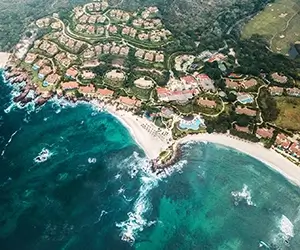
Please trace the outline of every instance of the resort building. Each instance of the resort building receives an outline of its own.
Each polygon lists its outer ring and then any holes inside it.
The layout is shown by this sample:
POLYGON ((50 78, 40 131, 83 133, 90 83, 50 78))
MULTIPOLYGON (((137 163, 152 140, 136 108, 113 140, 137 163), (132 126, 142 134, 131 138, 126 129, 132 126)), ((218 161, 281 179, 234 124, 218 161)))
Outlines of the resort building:
POLYGON ((284 84, 287 83, 288 79, 286 76, 282 75, 281 75, 276 72, 275 74, 274 72, 271 76, 274 81, 278 83, 284 84))
POLYGON ((76 81, 70 81, 68 82, 62 82, 61 85, 62 89, 65 90, 69 90, 78 89, 79 85, 76 81))
POLYGON ((154 53, 152 52, 146 52, 146 53, 144 57, 145 60, 149 61, 153 61, 154 57, 154 53))
POLYGON ((247 80, 242 83, 243 85, 246 89, 256 86, 258 84, 256 79, 252 78, 252 79, 247 80))
POLYGON ((269 129, 265 128, 258 128, 256 132, 257 136, 260 138, 268 139, 272 138, 274 130, 273 128, 269 129))
POLYGON ((294 157, 300 158, 300 147, 299 142, 293 142, 290 147, 289 150, 294 157))
POLYGON ((288 149, 292 143, 285 134, 281 133, 279 133, 276 138, 275 144, 279 147, 283 149, 288 149))
POLYGON ((161 114, 160 112, 161 116, 168 118, 171 118, 173 116, 174 112, 172 109, 166 107, 162 107, 161 110, 161 114))
POLYGON ((198 101, 198 104, 205 107, 212 108, 216 108, 217 104, 214 100, 202 99, 201 97, 198 101))
POLYGON ((32 53, 28 53, 26 56, 25 61, 26 63, 31 64, 36 60, 37 56, 37 54, 32 53))
POLYGON ((123 81, 125 79, 125 75, 124 72, 117 70, 113 70, 106 73, 106 78, 111 79, 109 80, 123 81))
POLYGON ((135 53, 135 56, 138 58, 142 59, 144 57, 145 51, 141 49, 137 49, 135 53))
POLYGON ((300 95, 300 89, 296 88, 287 88, 286 90, 288 95, 290 96, 294 96, 299 97, 300 95))
POLYGON ((196 74, 196 76, 195 77, 198 82, 200 88, 203 90, 209 92, 207 91, 215 92, 216 89, 214 85, 214 81, 206 74, 196 74))
POLYGON ((284 90, 282 87, 272 86, 274 87, 269 87, 269 92, 270 90, 271 95, 275 95, 273 96, 278 95, 282 95, 284 90))
POLYGON ((246 107, 242 108, 241 107, 237 107, 235 111, 237 114, 242 115, 252 116, 252 117, 256 116, 256 110, 253 110, 246 107))
POLYGON ((95 89, 94 85, 90 84, 87 86, 80 86, 79 88, 79 92, 81 93, 85 96, 91 96, 95 93, 95 89))
POLYGON ((117 30, 117 26, 113 25, 109 27, 109 32, 113 34, 117 33, 118 29, 117 30))
POLYGON ((40 79, 45 79, 43 78, 52 72, 52 68, 48 66, 42 66, 44 67, 40 69, 38 76, 40 79))
POLYGON ((157 53, 155 56, 155 61, 158 62, 164 62, 164 55, 161 53, 157 53))
POLYGON ((74 68, 72 67, 67 70, 65 75, 67 75, 65 76, 71 78, 75 79, 78 74, 78 71, 74 68))
POLYGON ((232 79, 226 78, 225 81, 226 87, 230 89, 235 89, 235 90, 239 88, 240 84, 239 86, 239 82, 231 80, 232 79))
POLYGON ((53 85, 57 83, 60 78, 60 75, 56 74, 51 74, 47 76, 43 84, 44 86, 44 84, 47 85, 53 85))
POLYGON ((95 77, 95 73, 93 73, 93 72, 88 70, 84 70, 81 75, 83 79, 88 80, 94 79, 95 77))
POLYGON ((224 54, 220 53, 218 53, 213 55, 206 61, 211 63, 215 61, 220 62, 218 61, 223 61, 227 58, 224 54))
POLYGON ((180 79, 182 83, 188 85, 197 86, 198 84, 197 80, 192 76, 190 75, 186 75, 188 76, 181 77, 180 79))
POLYGON ((149 79, 150 80, 145 79, 145 77, 141 77, 141 78, 136 79, 134 82, 135 85, 140 88, 144 89, 148 89, 154 86, 154 85, 153 81, 149 79))
POLYGON ((119 102, 124 105, 130 107, 140 107, 141 105, 141 101, 138 100, 133 98, 134 99, 132 99, 128 97, 120 96, 118 99, 119 102))
POLYGON ((101 97, 105 98, 110 97, 114 94, 114 91, 107 89, 98 89, 97 91, 98 97, 101 97))
POLYGON ((194 97, 194 95, 198 94, 198 90, 194 89, 194 90, 173 91, 166 88, 157 88, 157 94, 160 101, 164 101, 168 102, 173 101, 181 102, 185 102, 194 97))
POLYGON ((235 130, 240 131, 238 132, 250 133, 250 131, 248 127, 237 126, 239 125, 235 124, 235 125, 235 130))

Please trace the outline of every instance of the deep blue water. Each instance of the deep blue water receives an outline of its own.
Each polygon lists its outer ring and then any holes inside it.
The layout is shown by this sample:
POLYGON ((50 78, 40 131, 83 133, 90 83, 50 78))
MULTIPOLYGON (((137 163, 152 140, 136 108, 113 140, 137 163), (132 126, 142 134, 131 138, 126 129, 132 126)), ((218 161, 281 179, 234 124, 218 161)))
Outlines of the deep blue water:
POLYGON ((35 109, 30 105, 22 109, 12 105, 11 96, 12 88, 0 82, 0 228, 0 242, 1 250, 28 249, 204 249, 259 249, 261 239, 274 249, 300 249, 300 190, 281 176, 251 157, 225 147, 209 143, 191 143, 184 146, 182 159, 172 167, 176 170, 167 178, 159 178, 149 172, 149 163, 141 149, 137 146, 126 129, 112 116, 104 112, 100 112, 85 103, 74 106, 58 100, 50 102, 41 108, 35 109), (34 160, 42 152, 49 152, 47 160, 39 163, 34 160), (124 235, 134 237, 135 241, 132 245, 121 239, 124 235))

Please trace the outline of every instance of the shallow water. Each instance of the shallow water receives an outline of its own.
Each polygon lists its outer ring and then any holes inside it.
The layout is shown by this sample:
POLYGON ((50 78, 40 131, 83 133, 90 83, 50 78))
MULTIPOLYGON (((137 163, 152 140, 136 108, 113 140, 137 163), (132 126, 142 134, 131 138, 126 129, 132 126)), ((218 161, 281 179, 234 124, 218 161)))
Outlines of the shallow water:
POLYGON ((21 109, 11 103, 10 88, 1 83, 0 112, 0 200, 0 243, 1 249, 171 249, 258 249, 261 240, 269 245, 273 243, 274 249, 300 249, 300 194, 299 189, 255 159, 228 148, 210 143, 190 143, 184 146, 182 159, 173 166, 176 170, 169 177, 159 178, 149 172, 149 164, 142 150, 138 147, 122 124, 109 114, 100 112, 85 104, 73 106, 58 100, 49 103, 42 108, 36 109, 31 105, 21 109), (41 154, 45 157, 45 161, 39 162, 34 159, 41 154), (132 238, 131 244, 121 239, 132 238))

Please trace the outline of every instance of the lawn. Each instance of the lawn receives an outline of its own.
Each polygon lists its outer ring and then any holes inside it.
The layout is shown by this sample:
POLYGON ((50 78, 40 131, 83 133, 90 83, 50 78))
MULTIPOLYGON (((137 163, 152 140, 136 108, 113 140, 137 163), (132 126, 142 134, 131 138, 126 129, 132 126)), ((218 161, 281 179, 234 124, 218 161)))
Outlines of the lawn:
POLYGON ((249 21, 244 27, 242 31, 242 38, 250 38, 253 34, 257 34, 261 35, 265 37, 269 40, 270 44, 272 50, 281 53, 286 54, 290 48, 290 44, 295 42, 300 39, 300 33, 297 29, 299 28, 298 24, 300 23, 300 15, 299 13, 300 7, 296 0, 278 0, 274 3, 270 4, 261 12, 249 21))
POLYGON ((278 117, 275 122, 276 125, 283 128, 290 130, 296 131, 300 131, 300 98, 292 97, 278 97, 277 99, 276 97, 277 107, 280 111, 278 117))

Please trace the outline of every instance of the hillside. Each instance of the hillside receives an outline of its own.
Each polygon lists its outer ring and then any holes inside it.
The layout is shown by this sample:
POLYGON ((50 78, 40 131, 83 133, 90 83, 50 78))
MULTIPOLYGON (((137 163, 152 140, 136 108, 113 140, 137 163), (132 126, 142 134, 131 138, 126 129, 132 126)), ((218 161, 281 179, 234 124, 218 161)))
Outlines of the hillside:
POLYGON ((70 8, 71 6, 87 1, 81 0, 17 0, 0 0, 0 51, 8 51, 19 41, 20 37, 23 32, 25 27, 33 21, 50 13, 55 12, 63 8, 70 8))
POLYGON ((208 34, 219 36, 227 32, 236 24, 246 18, 256 13, 260 10, 267 4, 268 0, 221 0, 201 0, 197 1, 189 0, 124 0, 122 4, 122 8, 135 8, 138 6, 145 6, 154 5, 158 6, 162 14, 162 17, 172 32, 185 32, 190 35, 194 36, 195 31, 199 38, 208 34))

